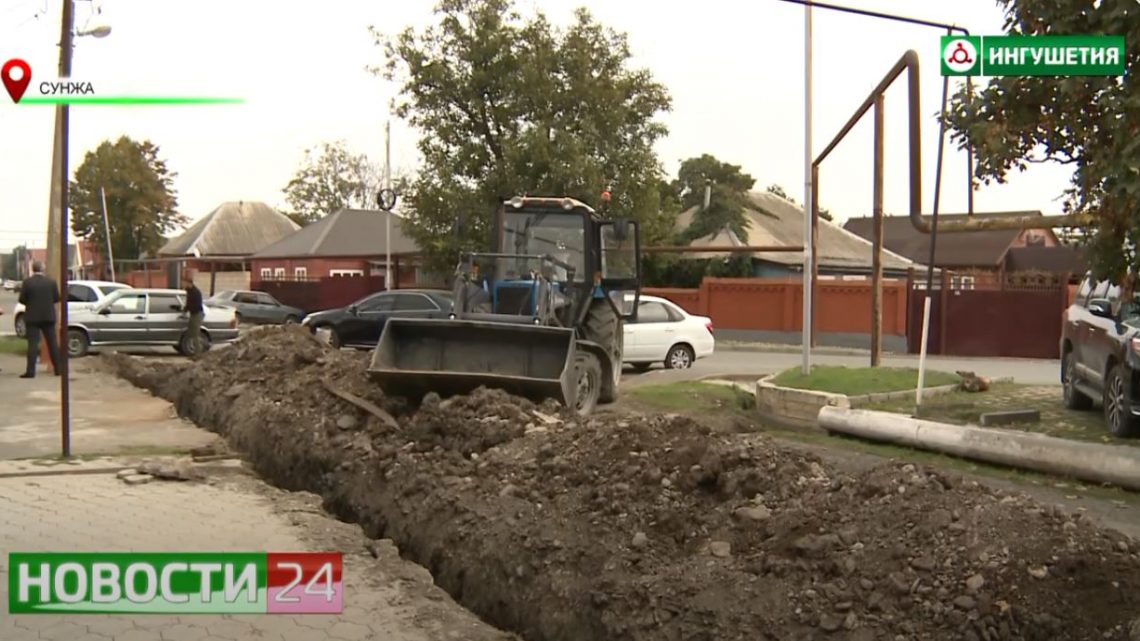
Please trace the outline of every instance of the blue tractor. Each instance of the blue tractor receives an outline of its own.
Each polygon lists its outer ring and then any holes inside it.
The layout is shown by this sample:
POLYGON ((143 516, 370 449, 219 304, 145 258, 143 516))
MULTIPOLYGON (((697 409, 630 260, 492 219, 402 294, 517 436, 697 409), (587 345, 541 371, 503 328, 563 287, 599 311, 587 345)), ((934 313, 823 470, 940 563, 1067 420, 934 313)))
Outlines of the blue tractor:
POLYGON ((635 317, 640 295, 640 248, 638 223, 627 219, 606 220, 585 203, 571 198, 517 197, 503 203, 496 214, 493 251, 463 255, 456 271, 453 308, 447 319, 389 319, 372 354, 369 375, 387 392, 416 402, 429 392, 447 395, 468 393, 481 386, 497 388, 537 401, 553 398, 582 415, 589 415, 599 403, 616 401, 621 376, 623 347, 623 323, 635 317))

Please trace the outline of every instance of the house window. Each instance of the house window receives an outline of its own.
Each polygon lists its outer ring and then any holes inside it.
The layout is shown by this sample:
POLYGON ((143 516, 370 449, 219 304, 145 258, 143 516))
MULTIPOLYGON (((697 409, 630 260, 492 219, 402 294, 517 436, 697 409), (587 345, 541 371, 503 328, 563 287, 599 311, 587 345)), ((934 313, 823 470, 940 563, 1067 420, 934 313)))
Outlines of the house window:
POLYGON ((364 274, 363 270, 353 269, 333 269, 329 271, 329 275, 333 277, 356 276, 363 276, 364 274))
POLYGON ((274 269, 274 280, 284 280, 286 271, 284 267, 278 267, 274 269))
POLYGON ((294 278, 297 280, 302 280, 307 278, 307 267, 294 267, 294 278))
POLYGON ((975 289, 975 277, 971 276, 953 276, 951 279, 951 283, 952 289, 959 290, 971 290, 975 289))
POLYGON ((268 268, 260 268, 260 278, 263 280, 269 280, 271 277, 271 270, 268 268))

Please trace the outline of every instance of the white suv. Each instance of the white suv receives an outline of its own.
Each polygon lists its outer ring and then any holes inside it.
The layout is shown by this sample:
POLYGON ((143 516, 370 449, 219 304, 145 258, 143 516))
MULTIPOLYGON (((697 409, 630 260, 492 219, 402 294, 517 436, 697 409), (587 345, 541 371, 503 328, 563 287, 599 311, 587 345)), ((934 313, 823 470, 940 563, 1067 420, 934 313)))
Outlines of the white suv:
MULTIPOLYGON (((92 280, 76 280, 67 282, 67 291, 68 311, 88 308, 106 299, 109 294, 119 289, 130 288, 130 286, 122 283, 92 280)), ((23 316, 26 307, 22 304, 17 303, 13 312, 13 319, 16 334, 20 337, 26 337, 26 329, 23 316)))
POLYGON ((661 363, 668 369, 686 369, 692 366, 697 359, 705 358, 714 354, 715 344, 712 321, 708 317, 691 315, 669 300, 655 296, 641 295, 639 303, 637 321, 624 323, 623 361, 640 371, 648 370, 654 363, 661 363))

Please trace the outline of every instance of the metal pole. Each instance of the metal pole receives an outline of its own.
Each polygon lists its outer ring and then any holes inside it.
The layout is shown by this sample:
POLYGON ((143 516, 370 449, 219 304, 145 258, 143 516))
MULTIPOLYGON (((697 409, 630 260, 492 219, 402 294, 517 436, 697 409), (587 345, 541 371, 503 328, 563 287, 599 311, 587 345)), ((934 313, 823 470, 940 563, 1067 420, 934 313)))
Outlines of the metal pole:
POLYGON ((812 26, 811 19, 812 3, 805 3, 805 123, 804 178, 805 184, 803 278, 802 347, 802 368, 805 375, 811 374, 812 311, 812 231, 812 109, 812 26))
MULTIPOLYGON (((920 350, 919 368, 915 402, 915 416, 919 414, 922 402, 922 396, 925 379, 925 366, 930 314, 937 234, 939 205, 940 204, 941 170, 943 158, 945 121, 940 126, 940 135, 938 149, 934 201, 932 215, 926 296, 924 303, 922 342, 920 350)), ((942 96, 943 112, 947 101, 949 77, 944 75, 942 96)), ((948 299, 944 295, 942 299, 944 306, 948 299)), ((944 277, 942 282, 945 287, 946 280, 944 277)), ((945 326, 940 330, 945 333, 945 326)), ((945 314, 945 309, 940 310, 945 314)))
MULTIPOLYGON (((391 282, 392 273, 391 264, 391 221, 392 211, 385 212, 386 231, 385 291, 392 289, 391 282)), ((390 118, 386 124, 385 139, 385 161, 383 181, 385 189, 390 189, 391 160, 390 147, 390 118)))
MULTIPOLYGON (((67 295, 68 270, 69 266, 68 213, 69 170, 68 165, 69 106, 65 103, 60 106, 60 138, 57 149, 59 155, 60 181, 59 238, 60 260, 60 275, 59 284, 61 296, 60 315, 59 367, 61 402, 61 442, 63 459, 71 456, 70 439, 69 365, 67 341, 68 314, 67 295)), ((73 47, 74 0, 64 0, 61 34, 61 52, 60 73, 61 78, 70 78, 73 47)))
POLYGON ((113 252, 109 224, 109 219, 105 195, 105 189, 101 186, 100 190, 103 218, 105 233, 105 240, 107 255, 107 261, 110 267, 111 280, 115 282, 116 278, 113 256, 113 252))

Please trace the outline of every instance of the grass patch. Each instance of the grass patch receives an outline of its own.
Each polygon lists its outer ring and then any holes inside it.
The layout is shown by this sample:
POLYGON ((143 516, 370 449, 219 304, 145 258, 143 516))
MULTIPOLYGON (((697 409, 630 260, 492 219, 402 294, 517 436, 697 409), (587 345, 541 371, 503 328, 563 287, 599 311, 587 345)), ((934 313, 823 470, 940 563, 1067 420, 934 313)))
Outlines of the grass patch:
MULTIPOLYGON (((798 367, 781 372, 771 382, 779 386, 855 396, 869 394, 912 390, 917 387, 918 370, 910 368, 861 367, 855 368, 840 366, 815 366, 806 377, 798 367)), ((960 379, 956 374, 927 370, 924 381, 924 387, 933 387, 956 384, 960 379)))
MULTIPOLYGON (((1038 386, 1007 383, 996 383, 987 392, 971 393, 960 391, 925 399, 918 414, 919 418, 955 424, 967 424, 980 425, 981 414, 1002 411, 1035 409, 1040 412, 1040 422, 1023 422, 993 428, 1035 432, 1055 437, 1088 442, 1133 446, 1140 446, 1140 439, 1122 439, 1111 436, 1106 429, 1102 409, 1098 406, 1088 411, 1067 410, 1063 406, 1060 386, 1038 386)), ((864 409, 913 415, 915 409, 912 399, 867 405, 864 409)))
POLYGON ((751 410, 755 408, 755 398, 753 394, 732 386, 691 381, 657 385, 646 385, 633 388, 624 394, 644 404, 666 411, 717 411, 730 410, 734 411, 751 410))
POLYGON ((26 354, 27 346, 26 340, 22 338, 11 336, 0 337, 0 353, 22 355, 26 354))

